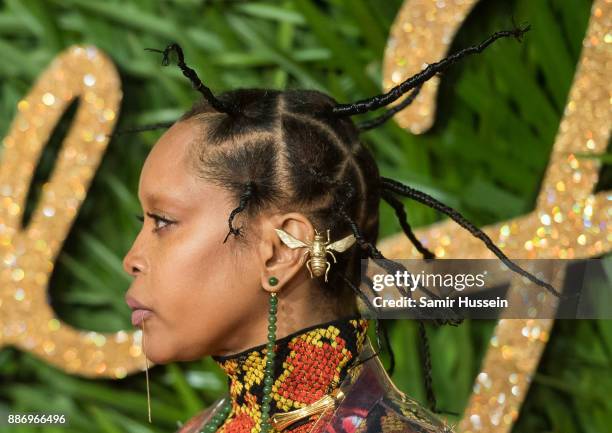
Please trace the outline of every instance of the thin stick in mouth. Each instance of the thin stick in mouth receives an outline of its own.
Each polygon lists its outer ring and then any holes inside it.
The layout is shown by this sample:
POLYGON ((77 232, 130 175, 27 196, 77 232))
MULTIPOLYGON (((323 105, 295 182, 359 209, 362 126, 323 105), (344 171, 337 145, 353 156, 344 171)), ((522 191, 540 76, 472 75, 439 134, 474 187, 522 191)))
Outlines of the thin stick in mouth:
POLYGON ((145 318, 142 321, 142 350, 145 360, 146 368, 145 372, 146 376, 147 398, 148 414, 148 420, 151 424, 151 406, 150 399, 149 378, 148 371, 149 367, 148 363, 148 359, 146 355, 145 344, 145 318))

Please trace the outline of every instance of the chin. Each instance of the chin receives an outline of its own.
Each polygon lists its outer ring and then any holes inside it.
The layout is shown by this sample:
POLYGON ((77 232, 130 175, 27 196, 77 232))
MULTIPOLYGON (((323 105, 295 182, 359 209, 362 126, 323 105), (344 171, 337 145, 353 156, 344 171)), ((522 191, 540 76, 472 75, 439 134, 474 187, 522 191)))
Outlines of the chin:
POLYGON ((169 346, 161 347, 150 345, 152 346, 146 348, 146 354, 148 359, 156 364, 165 364, 173 362, 186 362, 200 359, 204 356, 198 356, 198 354, 185 350, 180 350, 169 346))
POLYGON ((180 356, 167 348, 166 349, 153 347, 147 347, 146 354, 147 358, 152 362, 156 364, 165 364, 180 360, 180 356))

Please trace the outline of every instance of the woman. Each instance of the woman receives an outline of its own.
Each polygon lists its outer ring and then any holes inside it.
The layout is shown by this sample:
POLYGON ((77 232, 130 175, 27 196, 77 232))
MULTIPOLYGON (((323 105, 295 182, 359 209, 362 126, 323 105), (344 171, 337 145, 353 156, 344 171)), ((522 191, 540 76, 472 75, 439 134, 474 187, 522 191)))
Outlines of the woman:
MULTIPOLYGON (((141 173, 138 195, 145 212, 143 227, 124 260, 124 269, 135 278, 125 298, 133 310, 133 325, 143 327, 146 356, 156 363, 193 360, 210 354, 228 376, 228 394, 187 422, 178 432, 450 432, 444 422, 396 389, 366 337, 368 322, 359 313, 361 257, 383 258, 375 246, 378 235, 378 208, 381 197, 397 207, 396 193, 406 195, 445 211, 437 201, 391 180, 381 178, 372 154, 359 142, 359 130, 349 116, 385 106, 413 88, 412 99, 424 81, 460 57, 479 51, 501 36, 520 36, 526 29, 495 33, 480 46, 472 47, 432 65, 388 93, 353 104, 339 105, 334 99, 318 91, 302 90, 237 89, 215 96, 185 63, 181 49, 174 43, 163 52, 165 65, 171 51, 177 51, 179 67, 205 97, 168 129, 149 153, 141 173), (336 243, 336 250, 319 256, 306 247, 316 241, 336 243)), ((406 221, 402 221, 407 234, 423 252, 429 254, 411 233, 406 221)), ((463 220, 475 234, 487 236, 463 220)))

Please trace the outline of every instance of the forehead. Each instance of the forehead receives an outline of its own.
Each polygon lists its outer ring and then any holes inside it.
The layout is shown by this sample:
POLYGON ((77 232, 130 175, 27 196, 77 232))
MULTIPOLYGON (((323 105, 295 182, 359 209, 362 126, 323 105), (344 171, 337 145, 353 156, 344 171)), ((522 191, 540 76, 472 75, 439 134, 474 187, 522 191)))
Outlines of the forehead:
POLYGON ((178 122, 162 135, 150 152, 144 163, 139 182, 138 195, 141 202, 153 205, 164 202, 183 202, 192 197, 200 182, 187 161, 190 147, 199 132, 192 122, 178 122))

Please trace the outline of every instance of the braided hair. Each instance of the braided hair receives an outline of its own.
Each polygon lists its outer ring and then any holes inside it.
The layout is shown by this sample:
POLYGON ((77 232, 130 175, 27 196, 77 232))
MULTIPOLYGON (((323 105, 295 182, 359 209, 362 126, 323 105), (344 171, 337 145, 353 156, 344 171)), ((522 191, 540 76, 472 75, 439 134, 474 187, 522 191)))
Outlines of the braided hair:
MULTIPOLYGON (((359 288, 365 279, 367 288, 372 291, 372 285, 361 269, 361 258, 371 258, 387 271, 406 270, 401 264, 386 259, 376 247, 379 231, 378 205, 382 199, 394 209, 404 233, 425 259, 434 259, 435 255, 421 244, 412 231, 403 205, 398 197, 407 197, 445 214, 478 238, 511 269, 559 297, 559 293, 549 284, 524 270, 507 257, 488 236, 455 210, 424 193, 392 179, 381 177, 373 155, 359 139, 359 133, 379 126, 413 102, 425 82, 461 58, 481 52, 498 38, 513 37, 519 40, 530 29, 528 25, 494 33, 481 43, 461 50, 427 67, 386 93, 352 103, 340 104, 333 98, 319 91, 300 89, 282 90, 251 88, 240 88, 215 95, 185 62, 183 51, 178 44, 172 43, 163 50, 148 49, 163 54, 162 65, 168 65, 171 53, 175 52, 178 65, 194 87, 203 97, 176 121, 197 120, 207 145, 192 145, 190 160, 200 177, 225 188, 234 196, 237 204, 228 217, 228 232, 224 244, 231 234, 238 242, 246 242, 245 232, 249 222, 264 210, 272 208, 300 210, 318 228, 330 229, 336 238, 353 233, 358 245, 338 257, 327 282, 314 279, 322 294, 357 312, 357 298, 373 309, 367 297, 359 288), (350 117, 382 108, 406 95, 395 107, 373 119, 357 124, 350 117), (237 219, 241 221, 241 227, 234 226, 237 219)), ((431 375, 431 359, 425 325, 425 317, 417 317, 421 352, 425 375, 424 382, 430 408, 437 413, 431 375)), ((389 374, 393 373, 395 361, 386 330, 375 317, 378 348, 383 348, 380 338, 382 332, 390 361, 389 374)), ((117 134, 170 127, 173 121, 121 131, 117 134)), ((435 325, 462 323, 449 312, 448 318, 430 320, 435 325)))

